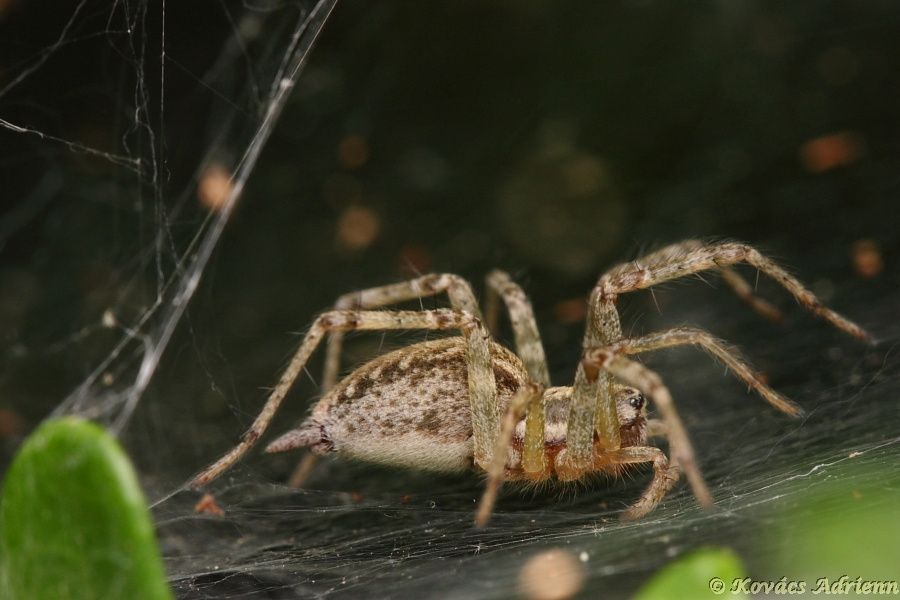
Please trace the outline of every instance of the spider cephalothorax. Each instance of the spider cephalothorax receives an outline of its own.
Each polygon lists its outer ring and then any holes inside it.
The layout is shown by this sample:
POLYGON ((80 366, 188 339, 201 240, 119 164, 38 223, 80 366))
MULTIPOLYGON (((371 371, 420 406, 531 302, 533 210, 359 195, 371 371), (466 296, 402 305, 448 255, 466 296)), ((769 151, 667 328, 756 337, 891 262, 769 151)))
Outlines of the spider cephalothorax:
POLYGON ((488 485, 479 507, 477 523, 486 523, 503 479, 539 481, 554 477, 567 482, 597 471, 619 476, 631 464, 652 463, 655 476, 643 494, 624 514, 633 519, 651 511, 684 471, 700 504, 711 505, 711 498, 695 461, 690 441, 665 385, 656 373, 625 356, 677 345, 697 344, 724 362, 743 381, 779 410, 797 416, 801 409, 766 385, 732 348, 700 329, 678 328, 634 338, 623 337, 616 307, 617 295, 706 270, 717 270, 736 292, 764 315, 777 314, 775 309, 753 295, 748 284, 729 266, 744 261, 773 278, 809 309, 856 338, 869 339, 861 328, 825 307, 791 275, 747 245, 732 243, 709 246, 689 240, 612 269, 600 278, 590 297, 582 356, 571 387, 550 387, 545 355, 529 301, 522 290, 504 272, 494 271, 487 277, 489 323, 495 323, 499 297, 509 310, 517 354, 492 341, 468 282, 452 274, 427 275, 411 281, 352 293, 339 299, 334 310, 319 315, 243 442, 191 481, 194 486, 208 482, 239 459, 263 434, 284 396, 325 334, 329 334, 323 395, 304 424, 268 445, 269 452, 308 446, 314 454, 336 453, 381 464, 442 471, 460 470, 473 465, 489 473, 488 485), (343 331, 390 329, 457 330, 463 335, 417 343, 375 358, 336 384, 343 331), (453 308, 416 311, 377 310, 388 305, 446 292, 453 308), (671 458, 647 442, 648 436, 667 436, 671 458), (644 394, 653 400, 661 420, 646 419, 644 394))

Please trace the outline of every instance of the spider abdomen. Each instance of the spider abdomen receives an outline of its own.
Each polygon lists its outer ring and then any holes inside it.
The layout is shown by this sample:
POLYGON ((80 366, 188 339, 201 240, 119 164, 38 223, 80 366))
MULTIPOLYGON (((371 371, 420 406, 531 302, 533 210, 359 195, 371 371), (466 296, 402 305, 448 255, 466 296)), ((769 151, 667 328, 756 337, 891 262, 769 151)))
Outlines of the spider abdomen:
MULTIPOLYGON (((471 467, 473 454, 473 431, 464 338, 450 337, 423 342, 385 354, 358 368, 330 391, 313 407, 311 416, 299 428, 284 435, 268 447, 268 451, 279 451, 307 445, 316 454, 337 452, 344 456, 386 465, 437 471, 458 471, 471 467)), ((511 396, 528 378, 517 355, 493 342, 491 348, 499 409, 504 410, 511 396)))

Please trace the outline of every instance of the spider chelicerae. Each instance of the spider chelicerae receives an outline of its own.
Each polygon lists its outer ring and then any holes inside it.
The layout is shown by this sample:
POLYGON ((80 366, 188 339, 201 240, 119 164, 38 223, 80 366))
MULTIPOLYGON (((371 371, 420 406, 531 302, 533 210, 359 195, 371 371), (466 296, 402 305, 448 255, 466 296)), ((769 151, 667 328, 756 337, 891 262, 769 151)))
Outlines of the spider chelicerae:
POLYGON ((773 406, 789 415, 801 415, 799 407, 770 388, 733 348, 704 331, 691 328, 677 328, 632 338, 623 336, 616 305, 618 295, 707 270, 719 271, 730 288, 762 313, 777 317, 777 311, 752 293, 750 285, 730 267, 743 261, 774 279, 806 307, 857 339, 870 339, 863 329, 822 305, 798 280, 753 248, 742 243, 705 244, 695 240, 678 243, 609 270, 599 280, 590 295, 582 354, 572 386, 551 387, 545 355, 529 299, 505 272, 493 271, 487 277, 487 323, 495 323, 501 298, 506 305, 514 334, 516 353, 493 341, 469 284, 454 274, 430 274, 409 281, 348 294, 316 319, 254 423, 237 446, 189 482, 194 487, 206 484, 242 457, 262 436, 291 386, 322 339, 328 334, 323 397, 313 406, 311 417, 267 446, 270 453, 307 446, 315 456, 333 453, 387 465, 442 471, 462 470, 474 465, 488 473, 488 481, 475 516, 481 526, 488 520, 503 480, 575 480, 595 471, 618 476, 630 465, 651 463, 654 473, 650 485, 622 516, 631 520, 651 512, 684 472, 700 505, 712 506, 712 499, 698 467, 691 443, 666 386, 656 373, 627 356, 676 345, 698 345, 725 363, 733 373, 773 406), (463 335, 419 342, 373 359, 336 384, 343 333, 349 330, 459 330, 463 335), (448 295, 452 308, 414 311, 387 310, 382 307, 443 293, 448 295), (646 444, 650 436, 668 437, 669 459, 659 448, 646 444), (647 419, 645 397, 651 398, 662 419, 647 419))

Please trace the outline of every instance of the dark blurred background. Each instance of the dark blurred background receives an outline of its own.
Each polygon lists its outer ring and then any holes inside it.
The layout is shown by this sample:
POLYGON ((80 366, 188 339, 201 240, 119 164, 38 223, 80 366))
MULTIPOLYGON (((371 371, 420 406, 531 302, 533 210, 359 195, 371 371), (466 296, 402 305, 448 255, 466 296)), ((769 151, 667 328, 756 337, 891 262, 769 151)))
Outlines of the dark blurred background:
MULTIPOLYGON (((171 490, 239 438, 310 321, 341 294, 432 271, 458 272, 476 285, 494 266, 509 270, 532 297, 556 384, 570 381, 578 357, 585 298, 599 274, 614 264, 684 238, 748 241, 789 267, 829 304, 871 330, 883 345, 866 349, 805 314, 769 281, 758 281, 759 292, 786 310, 786 323, 767 324, 720 287, 693 281, 622 299, 627 334, 690 323, 739 344, 778 388, 813 409, 822 390, 870 381, 875 364, 889 377, 893 368, 883 352, 899 334, 900 222, 900 11, 893 2, 557 2, 541 1, 366 2, 349 0, 336 5, 187 312, 123 438, 155 497, 171 490)), ((122 336, 100 325, 111 312, 120 324, 136 323, 173 278, 210 210, 194 186, 211 172, 199 167, 227 119, 252 117, 252 110, 224 100, 226 87, 237 99, 267 98, 268 88, 255 86, 252 68, 278 66, 279 47, 241 73, 241 54, 267 48, 266 29, 247 50, 233 45, 234 17, 266 8, 226 2, 139 6, 136 31, 126 30, 107 3, 0 1, 0 119, 13 125, 0 128, 0 426, 4 466, 25 435, 96 368, 122 336), (161 63, 161 24, 165 23, 166 61, 161 63)), ((669 380, 701 450, 713 452, 737 419, 769 411, 695 352, 647 360, 669 380)), ((301 416, 316 392, 318 358, 276 424, 279 432, 301 416)), ((294 458, 256 455, 237 471, 241 476, 282 479, 294 458)), ((413 338, 394 334, 359 338, 348 347, 348 365, 413 338)), ((221 161, 234 165, 247 142, 228 128, 221 161)), ((318 487, 348 490, 338 468, 329 465, 318 487)), ((133 374, 126 365, 115 377, 124 385, 133 374)), ((460 483, 476 497, 479 483, 460 483)))

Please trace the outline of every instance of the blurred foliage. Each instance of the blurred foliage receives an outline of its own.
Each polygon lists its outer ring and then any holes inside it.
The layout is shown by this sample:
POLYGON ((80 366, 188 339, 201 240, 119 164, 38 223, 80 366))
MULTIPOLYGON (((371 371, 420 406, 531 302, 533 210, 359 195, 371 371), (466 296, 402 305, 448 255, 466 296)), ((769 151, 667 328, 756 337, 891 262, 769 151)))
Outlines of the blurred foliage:
POLYGON ((805 581, 809 591, 815 590, 825 579, 831 584, 846 576, 851 581, 900 580, 900 474, 896 458, 887 457, 884 464, 877 468, 872 465, 857 468, 851 459, 830 470, 828 478, 784 505, 775 507, 772 523, 766 527, 766 547, 770 550, 768 563, 763 572, 766 579, 777 580, 782 577, 805 581))
POLYGON ((729 590, 732 580, 744 578, 746 570, 739 557, 731 550, 727 548, 710 547, 697 549, 682 556, 666 566, 657 573, 638 591, 633 600, 685 600, 716 597, 729 590))
POLYGON ((0 502, 0 596, 10 600, 79 600, 123 598, 134 600, 164 600, 173 598, 165 577, 149 512, 132 466, 116 441, 97 425, 74 417, 45 422, 24 444, 8 472, 0 502))

